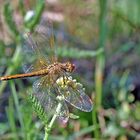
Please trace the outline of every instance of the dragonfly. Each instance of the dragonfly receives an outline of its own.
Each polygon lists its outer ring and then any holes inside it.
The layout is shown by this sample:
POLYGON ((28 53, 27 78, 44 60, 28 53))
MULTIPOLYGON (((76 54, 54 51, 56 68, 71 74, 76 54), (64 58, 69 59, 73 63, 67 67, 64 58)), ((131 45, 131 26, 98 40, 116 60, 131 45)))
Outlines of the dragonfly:
POLYGON ((32 90, 34 95, 42 106, 47 114, 52 114, 54 113, 58 103, 59 102, 57 98, 59 96, 63 96, 64 98, 63 105, 59 114, 58 115, 58 119, 62 120, 66 122, 68 121, 70 115, 68 105, 67 106, 68 103, 74 107, 80 110, 85 112, 89 112, 93 110, 93 105, 91 100, 87 94, 86 96, 85 90, 82 85, 70 76, 74 71, 75 70, 75 66, 74 64, 70 62, 66 62, 62 63, 58 61, 58 58, 55 51, 54 38, 53 28, 51 23, 50 22, 47 26, 47 27, 43 25, 39 25, 33 33, 27 33, 25 39, 24 45, 23 45, 24 63, 24 72, 26 73, 4 76, 0 77, 1 82, 2 81, 6 80, 10 80, 19 78, 36 77, 34 83, 33 81, 32 90))

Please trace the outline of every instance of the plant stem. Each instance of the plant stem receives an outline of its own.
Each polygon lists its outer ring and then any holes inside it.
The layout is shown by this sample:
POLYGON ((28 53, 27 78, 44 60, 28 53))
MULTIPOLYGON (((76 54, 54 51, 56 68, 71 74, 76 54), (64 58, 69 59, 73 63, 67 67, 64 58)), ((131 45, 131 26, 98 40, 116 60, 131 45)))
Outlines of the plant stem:
MULTIPOLYGON (((98 121, 97 117, 98 113, 100 110, 102 106, 102 99, 103 83, 103 74, 105 62, 105 57, 104 53, 100 53, 97 57, 96 63, 95 74, 95 94, 96 92, 95 99, 95 109, 93 111, 93 115, 92 113, 93 117, 92 116, 93 120, 93 123, 96 125, 98 125, 98 121)), ((100 9, 99 26, 99 40, 98 49, 101 49, 101 47, 104 51, 107 33, 106 21, 107 7, 107 0, 100 0, 99 3, 100 9)), ((98 129, 95 129, 94 134, 96 140, 100 139, 100 131, 98 127, 95 127, 98 129)))
POLYGON ((61 110, 62 104, 62 102, 60 101, 56 109, 56 111, 49 124, 45 126, 45 135, 44 140, 48 140, 49 134, 55 121, 61 110))
POLYGON ((10 85, 13 96, 14 101, 17 113, 18 118, 22 129, 22 132, 24 132, 24 125, 21 111, 19 103, 19 101, 16 90, 15 85, 12 80, 11 82, 10 80, 10 85))
MULTIPOLYGON (((105 57, 104 53, 100 53, 97 57, 96 66, 95 74, 95 78, 96 94, 97 94, 96 99, 97 110, 99 110, 101 106, 102 102, 102 88, 103 78, 103 74, 105 62, 105 57)), ((101 49, 105 50, 105 45, 107 34, 107 26, 106 22, 107 6, 107 0, 100 0, 99 4, 100 6, 100 10, 99 25, 99 41, 98 48, 103 48, 101 49)))
MULTIPOLYGON (((16 64, 17 60, 19 60, 20 57, 21 47, 22 46, 18 45, 17 44, 15 52, 11 61, 12 61, 13 64, 16 64)), ((13 66, 12 64, 11 66, 9 66, 5 73, 5 75, 9 75, 17 68, 13 67, 13 66)), ((0 86, 0 95, 1 95, 7 84, 7 81, 3 81, 0 86)), ((18 65, 18 64, 17 63, 17 65, 18 65)))

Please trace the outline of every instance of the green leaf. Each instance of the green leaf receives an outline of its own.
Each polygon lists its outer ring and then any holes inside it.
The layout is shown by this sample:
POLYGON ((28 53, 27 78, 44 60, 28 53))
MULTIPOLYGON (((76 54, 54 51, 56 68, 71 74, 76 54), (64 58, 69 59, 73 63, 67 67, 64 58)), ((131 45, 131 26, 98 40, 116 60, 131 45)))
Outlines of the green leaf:
POLYGON ((75 48, 62 47, 58 47, 56 53, 57 51, 57 55, 61 57, 74 58, 80 59, 81 58, 91 58, 95 57, 103 52, 103 49, 102 48, 95 51, 91 50, 82 50, 75 48))
POLYGON ((47 124, 48 119, 46 113, 44 109, 41 105, 37 98, 31 93, 31 92, 30 90, 29 98, 28 98, 30 103, 31 103, 34 110, 40 119, 46 124, 47 124))
POLYGON ((36 5, 35 10, 33 10, 34 14, 32 18, 30 20, 24 21, 25 23, 25 25, 31 32, 39 22, 41 18, 41 16, 45 6, 45 0, 38 0, 37 5, 36 3, 37 7, 36 5))
POLYGON ((93 125, 88 127, 87 127, 83 129, 78 132, 76 132, 69 136, 70 137, 66 139, 70 140, 73 140, 77 138, 87 134, 95 130, 96 129, 95 125, 93 125))
POLYGON ((69 117, 72 119, 79 119, 79 116, 76 115, 72 113, 69 113, 69 117))
POLYGON ((4 10, 3 14, 4 12, 4 17, 7 24, 9 28, 9 29, 14 36, 15 37, 17 38, 19 34, 18 29, 17 31, 15 20, 14 22, 13 18, 14 20, 13 11, 9 2, 6 2, 4 6, 4 10))
POLYGON ((0 123, 0 135, 5 134, 3 133, 7 133, 5 132, 9 130, 9 127, 7 123, 0 123))
POLYGON ((19 0, 19 9, 24 17, 25 14, 24 0, 23 2, 23 0, 19 0))

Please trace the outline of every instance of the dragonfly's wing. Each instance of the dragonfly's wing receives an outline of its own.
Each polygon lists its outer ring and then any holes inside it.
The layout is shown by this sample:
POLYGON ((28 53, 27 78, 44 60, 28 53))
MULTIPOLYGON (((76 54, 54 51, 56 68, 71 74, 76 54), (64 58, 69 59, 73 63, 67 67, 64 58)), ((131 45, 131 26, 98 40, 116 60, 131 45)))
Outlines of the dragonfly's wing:
POLYGON ((67 93, 65 93, 65 98, 67 102, 68 102, 75 107, 83 111, 88 112, 92 111, 93 105, 92 107, 92 103, 89 97, 86 95, 84 90, 82 88, 81 90, 72 88, 73 87, 69 87, 69 89, 67 93))
POLYGON ((33 36, 40 46, 40 48, 42 52, 46 52, 47 57, 48 56, 50 57, 48 57, 50 62, 52 63, 56 62, 57 57, 56 56, 54 41, 54 38, 53 25, 50 20, 49 22, 48 20, 45 24, 45 21, 42 21, 40 25, 38 26, 37 27, 33 35, 33 36))
POLYGON ((72 78, 71 77, 67 77, 67 80, 66 78, 63 86, 59 85, 60 87, 60 91, 64 96, 66 101, 69 102, 72 106, 76 107, 76 108, 86 112, 90 112, 91 111, 93 107, 92 102, 89 97, 85 94, 85 90, 81 84, 77 82, 75 81, 77 80, 72 80, 72 78))
MULTIPOLYGON (((54 89, 55 87, 46 86, 43 84, 46 84, 46 78, 47 80, 46 76, 34 82, 33 87, 33 91, 34 95, 38 100, 41 105, 44 109, 48 117, 49 118, 53 116, 56 112, 56 108, 57 108, 59 102, 57 98, 57 94, 54 89)), ((58 119, 66 123, 68 121, 69 117, 69 111, 65 102, 66 101, 62 102, 62 104, 63 104, 59 114, 58 115, 58 119)))
POLYGON ((26 40, 23 46, 24 46, 23 48, 24 56, 25 54, 23 61, 24 59, 24 71, 26 72, 30 72, 34 71, 39 70, 47 66, 52 63, 56 62, 57 57, 56 56, 54 45, 54 41, 53 28, 52 23, 48 21, 47 24, 43 23, 39 24, 34 31, 34 32, 26 34, 25 37, 26 40))
POLYGON ((23 66, 24 72, 28 73, 29 72, 40 70, 47 67, 50 62, 49 61, 47 57, 40 49, 39 44, 35 41, 37 40, 34 40, 32 35, 30 34, 26 34, 25 39, 23 45, 22 53, 23 55, 23 66))

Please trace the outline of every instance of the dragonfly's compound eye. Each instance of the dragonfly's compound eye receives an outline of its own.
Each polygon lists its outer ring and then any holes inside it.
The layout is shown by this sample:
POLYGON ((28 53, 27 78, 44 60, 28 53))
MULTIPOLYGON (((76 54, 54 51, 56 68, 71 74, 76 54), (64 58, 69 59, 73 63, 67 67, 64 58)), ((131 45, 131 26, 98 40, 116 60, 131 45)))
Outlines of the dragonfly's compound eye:
POLYGON ((66 71, 69 72, 73 72, 75 68, 75 65, 70 63, 69 61, 67 64, 66 62, 66 71))
POLYGON ((74 71, 75 69, 75 65, 73 64, 71 64, 71 71, 74 71))

